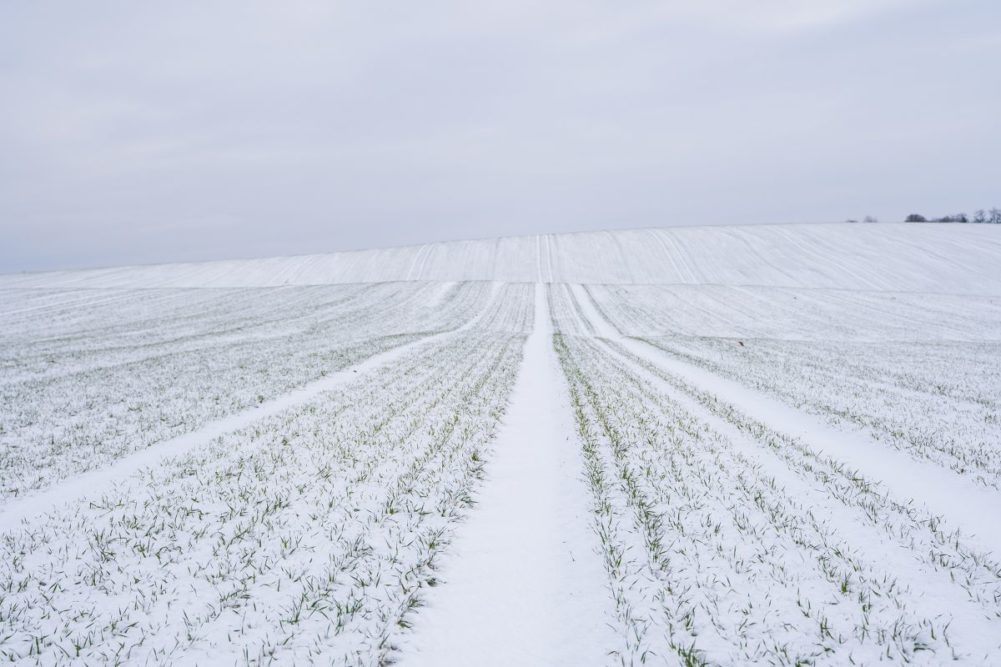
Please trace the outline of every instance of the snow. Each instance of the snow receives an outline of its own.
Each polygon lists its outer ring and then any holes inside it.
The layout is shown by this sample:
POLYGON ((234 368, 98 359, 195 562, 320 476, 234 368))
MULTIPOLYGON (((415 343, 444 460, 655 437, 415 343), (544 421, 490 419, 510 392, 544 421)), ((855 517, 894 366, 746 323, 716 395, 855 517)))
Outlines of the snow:
POLYGON ((724 396, 739 409, 763 421, 779 425, 784 432, 794 436, 807 438, 819 453, 826 453, 865 473, 898 497, 915 498, 937 515, 946 517, 953 526, 960 528, 982 548, 1001 553, 1001 525, 995 518, 1001 515, 1001 495, 962 477, 944 474, 940 466, 911 458, 901 452, 884 447, 861 431, 837 430, 821 419, 801 411, 759 392, 708 372, 698 367, 675 360, 643 343, 626 340, 623 345, 632 352, 653 361, 658 365, 713 393, 724 396))
POLYGON ((53 486, 54 507, 29 497, 15 507, 30 520, 4 529, 0 575, 0 621, 5 627, 0 653, 7 659, 57 662, 79 650, 88 662, 116 662, 226 664, 265 661, 379 664, 393 658, 394 635, 402 631, 434 573, 433 566, 469 500, 517 370, 534 311, 531 285, 495 285, 486 290, 492 296, 460 326, 359 365, 325 383, 294 391, 254 414, 241 414, 189 439, 184 450, 167 455, 173 443, 152 444, 148 455, 106 468, 106 479, 88 479, 77 502, 65 502, 67 487, 53 486))
POLYGON ((535 326, 526 343, 524 357, 501 428, 492 448, 487 474, 469 521, 463 525, 442 568, 443 581, 427 598, 401 665, 575 665, 600 664, 614 643, 604 601, 607 597, 601 563, 591 537, 587 490, 581 478, 580 451, 572 437, 569 404, 552 349, 550 323, 543 284, 536 287, 535 326))
POLYGON ((962 529, 967 538, 979 547, 992 552, 1001 553, 1001 525, 995 518, 1001 514, 1001 494, 960 476, 944 474, 941 466, 922 460, 916 460, 899 451, 886 448, 859 429, 836 429, 822 419, 784 403, 764 393, 690 363, 682 361, 647 343, 625 336, 596 309, 588 293, 578 285, 574 289, 584 314, 601 336, 615 341, 631 352, 707 391, 723 397, 739 409, 767 423, 780 425, 781 430, 791 435, 808 439, 818 453, 826 453, 865 473, 898 497, 916 499, 936 515, 945 517, 951 525, 962 529))
POLYGON ((897 224, 858 225, 842 224, 755 225, 732 227, 689 227, 515 237, 306 256, 128 267, 0 276, 0 287, 251 287, 416 280, 441 281, 561 282, 583 284, 637 284, 739 285, 970 294, 1001 296, 1001 278, 997 270, 997 257, 1001 249, 1001 229, 991 225, 929 225, 897 224))
POLYGON ((310 256, 0 276, 0 659, 26 663, 511 665, 960 663, 1001 662, 1001 267, 1001 228, 979 225, 830 224, 676 228, 529 236, 310 256))
POLYGON ((958 476, 944 474, 941 467, 925 461, 916 460, 898 451, 884 447, 861 431, 837 430, 821 419, 801 411, 759 392, 708 372, 698 367, 670 358, 656 349, 637 341, 623 340, 624 347, 635 354, 654 361, 659 366, 684 378, 696 386, 725 397, 736 407, 759 420, 778 425, 781 430, 793 436, 808 439, 818 453, 828 454, 854 468, 865 471, 866 475, 877 481, 889 492, 899 497, 916 499, 933 513, 944 517, 982 549, 1001 553, 1001 524, 996 519, 1001 513, 1001 494, 958 476))
POLYGON ((234 413, 179 436, 158 442, 149 447, 118 459, 110 465, 76 475, 42 491, 8 500, 0 509, 0 532, 13 529, 21 522, 31 517, 50 513, 61 507, 78 501, 81 497, 114 487, 140 470, 157 467, 169 459, 175 459, 225 434, 242 429, 254 423, 310 402, 323 393, 333 390, 358 377, 358 374, 375 373, 419 347, 424 347, 432 341, 443 339, 450 334, 439 335, 414 341, 374 355, 360 363, 297 388, 276 398, 262 402, 256 406, 234 413))

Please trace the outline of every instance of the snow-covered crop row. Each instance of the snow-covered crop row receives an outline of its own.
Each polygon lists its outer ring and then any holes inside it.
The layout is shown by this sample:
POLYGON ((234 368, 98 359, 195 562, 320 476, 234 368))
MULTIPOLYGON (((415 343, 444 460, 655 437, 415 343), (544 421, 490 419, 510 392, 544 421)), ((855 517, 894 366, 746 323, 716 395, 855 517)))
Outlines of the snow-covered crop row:
POLYGON ((736 288, 681 289, 677 288, 598 286, 585 289, 597 308, 622 334, 642 338, 682 362, 693 364, 771 395, 800 410, 820 416, 837 425, 863 429, 876 440, 997 489, 1001 483, 1001 405, 997 392, 1001 382, 1001 301, 976 297, 736 288))
POLYGON ((1001 402, 996 392, 1001 383, 1001 343, 895 343, 816 342, 809 344, 785 341, 753 340, 743 341, 703 338, 653 338, 647 340, 673 356, 760 389, 803 411, 820 415, 835 423, 861 428, 877 439, 921 459, 929 460, 986 485, 1001 489, 1001 402))
POLYGON ((582 311, 579 297, 569 285, 552 285, 547 288, 548 304, 555 330, 565 334, 585 336, 591 336, 596 334, 595 328, 582 311))
MULTIPOLYGON (((0 289, 0 660, 33 664, 405 664, 477 663, 752 665, 996 662, 1001 653, 1001 534, 989 519, 1001 504, 1001 305, 988 296, 734 285, 604 285, 413 281, 389 283, 240 288, 0 289)), ((543 282, 584 270, 566 249, 587 239, 538 237, 532 259, 543 282)), ((646 261, 670 257, 669 271, 696 281, 700 271, 672 234, 644 234, 646 261)), ((410 279, 430 272, 444 251, 391 251, 410 279)), ((892 278, 881 265, 856 281, 877 286, 892 278)), ((855 266, 858 258, 834 257, 828 265, 855 266)), ((623 277, 636 266, 613 267, 623 277)))
POLYGON ((5 534, 0 549, 0 657, 45 662, 232 662, 233 642, 245 647, 241 661, 257 664, 319 661, 325 664, 379 664, 394 656, 394 637, 406 628, 427 587, 436 586, 435 560, 451 536, 454 523, 470 503, 520 362, 526 333, 532 329, 532 285, 510 285, 499 290, 489 310, 471 327, 419 345, 388 365, 293 408, 226 435, 89 498, 5 534))
POLYGON ((113 298, 118 316, 84 325, 92 298, 51 316, 82 327, 80 334, 45 337, 15 319, 0 326, 6 365, 0 389, 0 497, 20 495, 194 429, 207 422, 263 402, 378 353, 435 333, 460 327, 486 306, 492 291, 487 283, 470 283, 451 286, 403 285, 266 290, 256 296, 235 294, 206 303, 197 296, 183 309, 174 296, 130 311, 119 302, 127 296, 145 303, 155 291, 139 290, 113 298), (169 315, 152 316, 145 308, 174 306, 169 315), (234 318, 233 308, 244 313, 234 318))
POLYGON ((351 285, 263 289, 198 289, 88 290, 72 299, 57 299, 59 290, 0 290, 0 343, 0 383, 56 376, 192 350, 219 348, 252 340, 270 340, 305 334, 358 339, 406 330, 431 331, 454 327, 475 312, 491 289, 486 283, 427 284, 423 283, 394 283, 374 285, 351 285))
MULTIPOLYGON (((959 657, 982 662, 1001 650, 1001 562, 995 554, 979 550, 944 520, 907 498, 895 497, 863 470, 856 470, 740 410, 724 398, 662 368, 653 356, 638 356, 616 341, 562 332, 554 341, 569 387, 593 498, 593 511, 618 615, 622 643, 617 652, 624 663, 680 661, 685 664, 865 664, 880 660, 937 664, 959 657)), ((569 290, 552 288, 553 318, 561 332, 581 331, 585 317, 569 290)))
POLYGON ((710 337, 744 339, 749 338, 814 341, 954 341, 981 342, 985 340, 1001 341, 1001 299, 987 296, 919 293, 722 285, 594 285, 583 288, 608 319, 627 336, 663 336, 710 337))

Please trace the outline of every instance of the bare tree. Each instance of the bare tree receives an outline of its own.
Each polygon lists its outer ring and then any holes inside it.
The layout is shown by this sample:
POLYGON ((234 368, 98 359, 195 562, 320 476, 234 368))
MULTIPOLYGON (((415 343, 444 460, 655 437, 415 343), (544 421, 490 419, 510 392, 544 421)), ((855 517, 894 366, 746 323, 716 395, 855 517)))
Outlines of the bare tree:
POLYGON ((905 222, 927 222, 926 218, 919 214, 913 213, 906 216, 905 222))
POLYGON ((987 215, 983 209, 979 209, 973 214, 972 223, 983 223, 987 222, 987 215))

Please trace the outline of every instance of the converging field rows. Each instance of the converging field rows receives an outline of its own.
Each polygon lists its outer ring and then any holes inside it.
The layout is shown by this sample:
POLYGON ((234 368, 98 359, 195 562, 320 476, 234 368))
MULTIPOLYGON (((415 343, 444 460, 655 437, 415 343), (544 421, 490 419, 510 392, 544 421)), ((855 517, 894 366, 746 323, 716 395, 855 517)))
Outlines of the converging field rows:
POLYGON ((556 238, 538 237, 536 283, 416 282, 434 265, 437 249, 426 245, 409 260, 406 282, 284 288, 194 289, 0 290, 0 657, 23 662, 288 663, 443 665, 792 664, 995 662, 1001 647, 1001 444, 1001 343, 991 334, 1001 311, 985 297, 766 287, 562 284, 556 238))

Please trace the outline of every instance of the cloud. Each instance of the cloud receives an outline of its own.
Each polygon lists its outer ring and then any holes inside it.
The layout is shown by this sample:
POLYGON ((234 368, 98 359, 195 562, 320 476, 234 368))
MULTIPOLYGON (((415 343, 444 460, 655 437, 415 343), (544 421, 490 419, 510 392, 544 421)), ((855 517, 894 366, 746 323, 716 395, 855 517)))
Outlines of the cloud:
POLYGON ((872 213, 887 219, 915 206, 932 211, 991 205, 996 183, 987 157, 1001 147, 997 131, 1001 10, 994 3, 887 0, 827 2, 609 2, 600 0, 334 3, 297 0, 290 2, 89 3, 11 2, 0 5, 0 206, 0 270, 312 252, 462 237, 679 223, 839 219, 872 213))
POLYGON ((914 7, 920 4, 914 0, 839 0, 831 2, 818 2, 814 0, 764 0, 752 3, 735 0, 710 0, 703 2, 678 2, 668 3, 668 8, 661 16, 684 16, 687 20, 722 24, 742 30, 782 33, 834 27, 852 22, 865 20, 903 8, 914 7))

